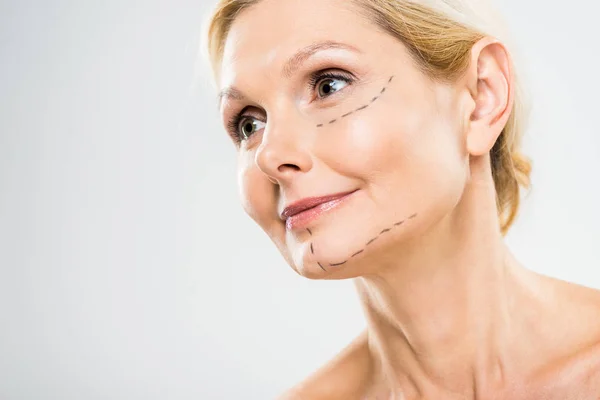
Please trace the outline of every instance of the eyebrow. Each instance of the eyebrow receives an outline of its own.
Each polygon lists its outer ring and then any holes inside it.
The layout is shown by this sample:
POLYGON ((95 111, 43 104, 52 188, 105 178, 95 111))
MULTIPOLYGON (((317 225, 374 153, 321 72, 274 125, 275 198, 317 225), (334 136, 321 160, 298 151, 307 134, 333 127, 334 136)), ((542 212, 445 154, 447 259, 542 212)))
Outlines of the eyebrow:
POLYGON ((317 52, 332 49, 342 49, 358 53, 362 52, 355 47, 350 45, 334 41, 325 41, 312 44, 300 50, 285 63, 281 74, 288 79, 300 66, 317 52))
MULTIPOLYGON (((325 41, 317 42, 303 48, 297 52, 287 60, 282 69, 282 76, 288 80, 301 66, 305 62, 318 52, 333 49, 342 49, 358 53, 362 53, 359 49, 351 45, 329 40, 325 41)), ((245 98, 244 94, 239 90, 234 87, 228 87, 220 92, 218 96, 218 104, 220 105, 224 97, 225 98, 230 98, 241 101, 245 98)))
POLYGON ((228 87, 220 92, 218 96, 218 104, 220 105, 224 97, 225 98, 229 98, 240 101, 244 100, 245 98, 244 94, 241 91, 234 87, 228 87))

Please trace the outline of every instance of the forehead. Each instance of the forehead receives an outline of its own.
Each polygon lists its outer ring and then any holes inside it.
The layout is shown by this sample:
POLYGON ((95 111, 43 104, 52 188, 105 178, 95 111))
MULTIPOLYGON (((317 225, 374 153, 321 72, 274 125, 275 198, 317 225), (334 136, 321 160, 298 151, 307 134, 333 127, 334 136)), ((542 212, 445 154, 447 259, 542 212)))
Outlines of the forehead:
POLYGON ((314 43, 326 41, 345 43, 361 49, 368 49, 377 29, 358 13, 356 7, 351 5, 351 0, 263 0, 241 13, 232 26, 225 43, 221 72, 222 80, 221 87, 227 78, 243 71, 252 76, 259 74, 268 74, 283 65, 286 59, 299 49, 314 43))

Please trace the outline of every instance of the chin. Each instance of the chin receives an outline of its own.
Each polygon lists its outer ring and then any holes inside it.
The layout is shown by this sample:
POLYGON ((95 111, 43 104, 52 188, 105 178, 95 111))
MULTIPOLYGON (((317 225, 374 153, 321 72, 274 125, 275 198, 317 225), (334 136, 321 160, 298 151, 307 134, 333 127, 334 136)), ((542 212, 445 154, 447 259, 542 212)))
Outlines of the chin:
MULTIPOLYGON (((345 279, 360 276, 365 262, 380 246, 376 246, 374 242, 370 243, 370 250, 365 245, 366 241, 360 236, 364 236, 364 231, 361 235, 351 236, 334 236, 316 235, 311 241, 304 243, 301 251, 298 251, 298 255, 293 262, 293 267, 300 275, 309 279, 345 279)), ((380 244, 385 243, 382 239, 380 244)))
POLYGON ((367 219, 360 224, 364 229, 352 229, 347 226, 339 226, 329 225, 314 230, 314 234, 305 242, 301 244, 294 250, 288 249, 292 266, 300 275, 310 279, 346 279, 363 275, 389 255, 396 252, 403 242, 414 233, 415 224, 418 214, 414 213, 404 217, 389 219, 387 223, 375 224, 366 217, 360 215, 360 219, 367 219))

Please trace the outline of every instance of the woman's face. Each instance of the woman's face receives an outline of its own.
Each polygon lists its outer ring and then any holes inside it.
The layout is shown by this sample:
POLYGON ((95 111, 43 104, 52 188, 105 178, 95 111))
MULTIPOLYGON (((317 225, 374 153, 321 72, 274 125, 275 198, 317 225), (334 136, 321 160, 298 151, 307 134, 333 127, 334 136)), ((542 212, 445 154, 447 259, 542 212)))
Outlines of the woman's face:
POLYGON ((445 221, 460 200, 469 175, 464 128, 469 121, 464 109, 465 93, 452 85, 435 83, 419 71, 402 42, 379 29, 350 7, 348 0, 264 0, 237 17, 227 38, 219 85, 222 90, 221 109, 224 123, 237 145, 240 189, 244 209, 269 235, 291 266, 301 275, 311 278, 343 278, 364 275, 404 253, 411 240, 445 221))

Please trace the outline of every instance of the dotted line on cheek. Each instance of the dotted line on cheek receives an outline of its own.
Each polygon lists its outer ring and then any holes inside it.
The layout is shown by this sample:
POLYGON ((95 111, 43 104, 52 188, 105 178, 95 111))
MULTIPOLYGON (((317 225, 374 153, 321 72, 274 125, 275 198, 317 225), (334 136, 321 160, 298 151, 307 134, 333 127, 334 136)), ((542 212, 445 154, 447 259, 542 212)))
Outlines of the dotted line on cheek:
MULTIPOLYGON (((392 81, 394 77, 395 76, 391 76, 388 81, 385 87, 382 88, 379 95, 372 98, 370 102, 371 103, 369 103, 358 108, 352 111, 348 112, 344 114, 340 117, 335 119, 330 120, 327 124, 330 125, 335 123, 341 119, 345 118, 353 114, 353 113, 361 111, 367 108, 373 103, 379 99, 385 92, 387 88, 392 81)), ((325 123, 317 124, 317 128, 325 127, 325 123)))
MULTIPOLYGON (((334 267, 340 266, 346 263, 351 259, 357 256, 365 251, 367 247, 371 244, 378 238, 382 235, 391 231, 395 227, 399 226, 403 224, 407 221, 416 218, 418 214, 415 213, 409 217, 404 220, 394 223, 391 227, 383 229, 378 235, 368 241, 364 247, 351 255, 350 258, 342 262, 336 263, 330 263, 329 266, 334 267)), ((322 270, 327 271, 325 267, 318 260, 317 263, 322 270)), ((311 254, 315 255, 314 254, 314 247, 312 241, 310 244, 311 254)), ((309 229, 307 229, 308 233, 312 236, 312 231, 309 229)))

